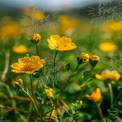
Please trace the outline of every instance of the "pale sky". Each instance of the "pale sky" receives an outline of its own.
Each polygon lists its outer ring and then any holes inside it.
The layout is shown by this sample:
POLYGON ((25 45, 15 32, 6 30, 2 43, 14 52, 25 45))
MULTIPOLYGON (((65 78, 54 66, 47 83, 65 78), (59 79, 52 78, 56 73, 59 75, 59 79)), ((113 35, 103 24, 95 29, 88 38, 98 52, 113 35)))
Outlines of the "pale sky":
POLYGON ((7 6, 18 7, 23 7, 30 6, 39 7, 45 9, 51 9, 55 8, 56 10, 60 10, 66 7, 70 8, 79 7, 81 8, 82 7, 89 5, 93 3, 93 4, 99 1, 100 0, 0 0, 0 4, 3 5, 1 4, 6 4, 7 6))

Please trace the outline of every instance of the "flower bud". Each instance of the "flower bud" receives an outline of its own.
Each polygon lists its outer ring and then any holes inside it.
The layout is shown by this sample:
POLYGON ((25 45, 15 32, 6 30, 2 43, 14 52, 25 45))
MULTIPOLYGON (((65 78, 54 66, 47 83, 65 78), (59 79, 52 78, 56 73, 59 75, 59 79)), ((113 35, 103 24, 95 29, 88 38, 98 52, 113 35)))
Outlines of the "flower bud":
POLYGON ((33 34, 31 41, 35 44, 38 44, 41 38, 40 34, 36 33, 37 34, 33 34))
POLYGON ((19 89, 23 87, 23 83, 22 79, 18 79, 13 81, 12 80, 12 84, 14 87, 18 87, 19 89))
POLYGON ((100 57, 96 55, 92 55, 89 60, 90 63, 93 67, 96 66, 96 65, 98 62, 100 58, 98 58, 100 57))
POLYGON ((77 59, 77 62, 79 65, 85 62, 88 62, 89 60, 89 54, 85 53, 80 53, 77 59))

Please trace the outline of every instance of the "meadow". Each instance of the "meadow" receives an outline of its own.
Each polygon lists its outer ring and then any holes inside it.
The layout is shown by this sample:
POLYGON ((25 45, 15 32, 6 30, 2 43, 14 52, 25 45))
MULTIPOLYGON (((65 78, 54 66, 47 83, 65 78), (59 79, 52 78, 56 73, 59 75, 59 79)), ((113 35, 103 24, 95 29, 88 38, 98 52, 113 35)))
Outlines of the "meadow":
POLYGON ((89 18, 69 13, 44 11, 34 8, 25 8, 20 11, 20 18, 13 18, 9 16, 4 16, 0 18, 0 69, 0 122, 72 122, 122 122, 122 84, 121 80, 122 68, 122 29, 122 21, 108 20, 102 21, 92 21, 89 18))

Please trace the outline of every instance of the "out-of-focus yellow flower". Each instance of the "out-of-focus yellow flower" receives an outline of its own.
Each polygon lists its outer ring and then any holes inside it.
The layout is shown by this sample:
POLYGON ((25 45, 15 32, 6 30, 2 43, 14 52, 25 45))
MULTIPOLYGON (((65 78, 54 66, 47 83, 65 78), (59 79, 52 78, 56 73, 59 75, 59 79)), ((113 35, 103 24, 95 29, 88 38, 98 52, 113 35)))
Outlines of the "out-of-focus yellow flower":
POLYGON ((52 35, 51 34, 50 39, 46 40, 48 41, 49 48, 53 50, 64 51, 72 50, 76 48, 77 46, 74 44, 76 43, 72 43, 72 39, 70 38, 64 37, 66 36, 61 37, 58 35, 52 35))
POLYGON ((39 20, 44 18, 45 17, 44 12, 41 11, 36 9, 33 7, 29 7, 22 9, 22 13, 26 14, 25 15, 33 17, 35 20, 39 20))
POLYGON ((60 26, 62 32, 67 33, 72 33, 72 31, 73 31, 78 27, 79 23, 80 22, 76 19, 72 19, 67 16, 59 16, 58 19, 60 26))
POLYGON ((103 24, 102 30, 105 32, 116 31, 121 31, 122 29, 122 21, 116 21, 118 22, 112 21, 107 21, 107 22, 103 24))
POLYGON ((35 11, 33 14, 34 19, 39 20, 44 18, 44 13, 41 11, 35 11))
POLYGON ((21 32, 21 30, 18 24, 14 22, 11 20, 10 21, 12 22, 9 23, 8 21, 7 24, 2 25, 0 29, 0 39, 4 41, 6 41, 11 38, 16 38, 14 37, 20 36, 21 32))
POLYGON ((96 55, 92 55, 92 57, 91 55, 89 61, 92 66, 96 66, 96 65, 98 62, 100 58, 98 58, 100 57, 96 55))
POLYGON ((99 46, 100 50, 102 50, 104 52, 111 52, 116 50, 117 48, 117 47, 113 42, 109 41, 105 41, 101 42, 99 46))
POLYGON ((49 87, 46 87, 44 90, 44 91, 48 97, 54 98, 54 96, 53 89, 49 87))
POLYGON ((16 54, 21 54, 29 52, 28 51, 27 47, 24 45, 18 45, 16 46, 15 46, 12 48, 13 52, 18 53, 16 54))
POLYGON ((116 70, 111 70, 113 71, 107 70, 106 70, 102 72, 100 76, 100 74, 96 74, 95 77, 100 80, 107 81, 105 80, 115 81, 119 80, 121 76, 116 70))
POLYGON ((85 95, 89 100, 96 102, 100 101, 102 97, 101 94, 101 92, 99 88, 98 88, 94 91, 93 91, 91 95, 87 95, 89 94, 85 95))
POLYGON ((43 67, 44 63, 44 60, 43 59, 39 59, 41 58, 37 56, 33 56, 29 57, 19 58, 17 63, 13 63, 11 66, 11 68, 14 68, 10 71, 17 73, 21 73, 32 74, 33 72, 38 70, 43 67))
POLYGON ((33 34, 31 41, 36 44, 38 44, 41 38, 41 35, 37 33, 33 34))
POLYGON ((87 53, 81 53, 78 55, 77 62, 78 60, 78 64, 85 63, 83 62, 88 62, 89 60, 89 54, 87 53))

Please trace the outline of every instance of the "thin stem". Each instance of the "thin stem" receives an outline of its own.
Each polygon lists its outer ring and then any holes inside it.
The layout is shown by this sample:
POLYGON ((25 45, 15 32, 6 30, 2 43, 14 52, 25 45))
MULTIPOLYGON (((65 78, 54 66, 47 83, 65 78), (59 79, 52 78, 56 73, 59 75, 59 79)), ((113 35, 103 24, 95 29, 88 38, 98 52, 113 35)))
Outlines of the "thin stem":
POLYGON ((116 103, 119 99, 122 94, 122 90, 121 90, 118 95, 114 103, 116 103))
POLYGON ((8 71, 9 63, 10 51, 8 49, 6 52, 5 61, 5 65, 4 70, 2 74, 1 80, 2 82, 5 78, 8 71))
POLYGON ((62 94, 63 93, 69 82, 71 78, 75 73, 79 67, 79 65, 77 65, 75 69, 71 75, 69 75, 69 77, 65 85, 62 90, 62 94))
POLYGON ((31 91, 33 98, 34 96, 33 85, 32 78, 30 74, 30 78, 31 86, 31 91))
POLYGON ((110 96, 111 106, 113 102, 113 93, 112 86, 109 82, 108 84, 108 88, 110 93, 110 96))
POLYGON ((36 44, 36 51, 38 56, 40 56, 39 51, 38 44, 36 44))
POLYGON ((56 58, 58 51, 55 52, 54 61, 54 79, 55 81, 56 73, 56 69, 55 71, 56 63, 56 58))
POLYGON ((42 117, 36 105, 34 100, 30 95, 30 94, 23 89, 20 90, 27 95, 30 99, 33 104, 35 109, 40 117, 41 121, 42 122, 42 117))
POLYGON ((101 122, 106 122, 104 119, 102 111, 99 104, 96 102, 96 103, 98 110, 101 120, 101 122))

